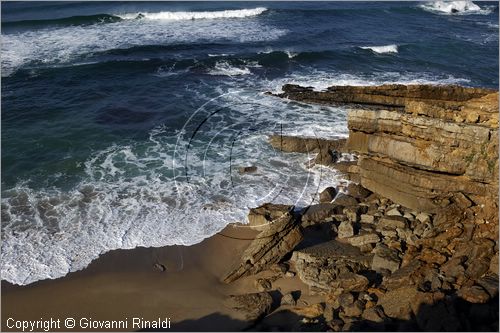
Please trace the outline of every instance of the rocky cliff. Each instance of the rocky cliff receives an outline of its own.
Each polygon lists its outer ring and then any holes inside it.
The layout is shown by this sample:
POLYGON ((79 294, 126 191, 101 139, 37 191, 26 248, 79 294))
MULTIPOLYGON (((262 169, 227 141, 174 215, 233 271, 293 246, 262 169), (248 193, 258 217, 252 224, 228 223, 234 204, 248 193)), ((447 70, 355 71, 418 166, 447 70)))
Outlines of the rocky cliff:
POLYGON ((405 85, 359 86, 355 87, 333 86, 322 92, 287 84, 279 96, 300 101, 335 104, 350 104, 352 109, 348 113, 349 137, 346 148, 360 155, 358 163, 361 182, 363 186, 404 206, 423 211, 434 212, 450 203, 450 198, 459 193, 465 195, 474 203, 482 207, 482 213, 486 219, 497 216, 498 202, 498 92, 489 89, 469 88, 455 86, 405 85))

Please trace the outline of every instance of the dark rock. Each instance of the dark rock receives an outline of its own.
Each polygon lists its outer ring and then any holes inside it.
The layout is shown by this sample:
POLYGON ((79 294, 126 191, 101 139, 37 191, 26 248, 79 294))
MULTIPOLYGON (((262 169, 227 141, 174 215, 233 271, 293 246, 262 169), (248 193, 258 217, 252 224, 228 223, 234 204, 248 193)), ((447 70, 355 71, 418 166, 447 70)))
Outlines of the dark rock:
POLYGON ((422 250, 421 254, 418 258, 423 261, 428 263, 432 263, 443 264, 447 260, 446 256, 445 256, 439 252, 433 249, 427 248, 426 248, 422 250))
POLYGON ((346 192, 351 196, 357 199, 364 199, 368 197, 372 192, 362 186, 358 184, 352 183, 351 183, 347 186, 347 190, 346 192))
POLYGON ((337 193, 336 189, 332 187, 327 187, 320 193, 319 198, 320 203, 330 203, 335 197, 337 193))
POLYGON ((161 272, 165 272, 166 270, 166 266, 160 263, 155 263, 153 266, 154 269, 161 272))
POLYGON ((465 275, 469 278, 473 279, 477 279, 483 276, 489 269, 490 261, 485 258, 481 258, 473 261, 470 261, 465 272, 465 275))
POLYGON ((365 309, 363 312, 362 317, 365 320, 376 323, 382 323, 387 320, 387 318, 381 306, 376 306, 374 307, 365 309))
POLYGON ((358 205, 358 201, 353 197, 345 194, 343 193, 339 193, 333 202, 334 204, 346 207, 349 206, 354 206, 358 205))
POLYGON ((255 166, 248 166, 244 167, 240 167, 239 170, 238 168, 239 174, 252 173, 256 172, 257 171, 257 167, 255 166))
POLYGON ((401 261, 396 250, 390 249, 384 244, 378 244, 373 251, 374 255, 372 262, 371 268, 378 272, 384 269, 394 272, 399 269, 401 261))
POLYGON ((233 295, 229 296, 224 305, 229 308, 236 310, 244 320, 251 321, 255 321, 261 318, 270 312, 272 306, 273 300, 270 294, 266 292, 259 292, 261 293, 256 293, 240 295, 233 295))
POLYGON ((366 290, 369 284, 369 280, 364 276, 350 272, 344 272, 339 274, 335 280, 331 284, 331 289, 341 289, 345 291, 349 291, 360 292, 366 290))
POLYGON ((457 293, 458 296, 471 303, 486 303, 490 298, 489 294, 480 286, 476 285, 472 286, 467 286, 460 289, 457 293))
POLYGON ((383 286, 389 289, 395 289, 406 286, 415 285, 420 285, 423 281, 423 277, 421 271, 422 263, 418 260, 414 260, 407 264, 406 266, 402 267, 394 272, 389 276, 383 278, 383 286))
POLYGON ((253 228, 257 230, 262 230, 268 227, 269 224, 276 223, 283 224, 287 224, 291 222, 295 219, 293 212, 294 206, 290 205, 286 205, 266 203, 256 208, 251 208, 248 215, 249 225, 253 228))
POLYGON ((499 279, 498 274, 494 273, 483 277, 477 280, 477 284, 481 286, 485 290, 488 292, 488 293, 492 298, 498 295, 499 285, 499 279))
POLYGON ((357 300, 352 304, 343 308, 344 314, 349 317, 358 317, 362 315, 364 308, 363 304, 361 301, 357 300))
POLYGON ((312 205, 303 209, 302 213, 302 226, 306 227, 312 225, 319 223, 332 221, 332 216, 336 214, 343 208, 333 203, 321 203, 319 204, 312 205))
POLYGON ((331 149, 321 149, 320 151, 314 160, 315 164, 324 165, 328 166, 336 162, 340 159, 340 155, 338 152, 330 150, 331 149))

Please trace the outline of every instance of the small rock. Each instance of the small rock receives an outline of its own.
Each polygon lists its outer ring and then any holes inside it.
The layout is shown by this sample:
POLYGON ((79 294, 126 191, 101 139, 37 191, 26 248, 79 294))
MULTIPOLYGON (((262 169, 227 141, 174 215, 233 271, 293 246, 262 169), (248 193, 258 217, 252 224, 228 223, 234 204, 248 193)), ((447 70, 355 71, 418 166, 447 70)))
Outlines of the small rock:
POLYGON ((346 216, 350 222, 354 223, 358 222, 358 207, 354 206, 350 206, 352 207, 347 207, 343 209, 343 214, 346 215, 346 216))
POLYGON ((478 284, 486 290, 491 297, 495 297, 498 293, 499 287, 499 278, 497 274, 493 274, 480 278, 477 282, 478 284))
POLYGON ((397 209, 399 208, 393 208, 391 209, 386 212, 386 216, 402 216, 401 212, 397 209))
POLYGON ((377 223, 377 228, 395 229, 398 228, 406 228, 407 226, 407 219, 401 216, 385 216, 381 218, 380 217, 378 224, 377 223))
POLYGON ((340 153, 336 152, 338 151, 333 151, 329 149, 324 148, 320 150, 320 151, 317 155, 314 161, 316 165, 317 164, 324 165, 329 165, 334 163, 337 162, 340 157, 340 153))
POLYGON ((272 283, 268 279, 260 278, 255 281, 255 285, 260 292, 267 291, 271 289, 272 287, 272 283))
POLYGON ((347 193, 351 196, 358 199, 363 199, 368 197, 371 193, 372 192, 368 190, 362 186, 354 183, 350 183, 347 188, 347 193))
POLYGON ((332 187, 327 187, 320 193, 319 198, 320 203, 330 203, 335 197, 337 193, 336 189, 332 187))
POLYGON ((380 237, 375 233, 366 233, 368 234, 364 234, 356 236, 351 237, 347 240, 350 244, 354 246, 359 247, 369 244, 377 243, 380 241, 380 237))
POLYGON ((394 272, 399 269, 401 261, 396 250, 390 249, 386 246, 382 244, 377 244, 373 252, 375 254, 372 261, 372 266, 371 264, 372 269, 378 272, 384 269, 394 272))
POLYGON ((353 225, 351 221, 344 221, 342 222, 341 222, 338 228, 338 238, 340 238, 341 239, 350 237, 354 235, 354 229, 353 225))
POLYGON ((283 296, 281 300, 281 305, 286 305, 295 306, 297 302, 296 301, 291 293, 288 293, 283 296))
POLYGON ((469 287, 464 287, 457 292, 457 295, 467 301, 473 303, 486 303, 490 298, 489 294, 481 287, 476 285, 469 287))
POLYGON ((290 310, 300 316, 302 316, 306 318, 316 318, 322 315, 324 311, 324 306, 319 303, 308 306, 304 307, 302 307, 294 308, 290 310))
POLYGON ((349 206, 354 206, 358 205, 358 201, 353 197, 349 195, 347 195, 343 193, 339 193, 335 199, 334 199, 333 203, 339 205, 346 207, 349 206))
POLYGON ((422 223, 427 223, 431 221, 430 216, 429 214, 425 213, 418 213, 415 218, 416 218, 416 220, 422 223))
POLYGON ((363 214, 360 217, 360 222, 365 223, 374 223, 374 221, 375 219, 373 215, 363 214))
POLYGON ((472 206, 473 204, 473 202, 462 193, 460 192, 456 193, 455 193, 452 198, 453 202, 457 204, 458 206, 464 210, 472 206))
POLYGON ((287 271, 285 274, 286 277, 295 277, 296 274, 295 273, 291 271, 287 271))
POLYGON ((472 279, 477 279, 481 277, 488 271, 490 262, 486 258, 482 258, 480 259, 474 260, 470 262, 465 272, 466 276, 472 279))
POLYGON ((345 293, 342 293, 338 298, 338 302, 341 307, 347 307, 353 304, 355 299, 354 298, 353 294, 349 292, 345 293))
POLYGON ((378 323, 383 323, 386 319, 387 318, 385 315, 383 310, 381 306, 375 306, 373 307, 367 308, 363 311, 362 318, 368 321, 378 323))
POLYGON ((248 166, 244 167, 240 167, 239 170, 238 168, 239 174, 252 173, 256 172, 257 171, 257 167, 255 166, 248 166))
POLYGON ((302 226, 306 227, 312 225, 324 222, 328 222, 332 220, 334 215, 342 211, 343 207, 337 205, 332 203, 322 203, 318 204, 312 205, 303 209, 301 213, 302 215, 302 226))
POLYGON ((364 307, 362 302, 358 300, 357 299, 354 303, 348 306, 343 308, 345 315, 349 317, 356 317, 361 316, 362 312, 363 314, 364 307))
POLYGON ((224 303, 226 307, 236 310, 243 319, 249 321, 256 321, 270 312, 272 306, 273 300, 270 294, 266 292, 259 292, 261 293, 256 293, 240 295, 233 295, 229 296, 224 303))
POLYGON ((350 291, 359 292, 364 291, 368 287, 369 283, 368 279, 364 276, 350 272, 346 272, 340 274, 332 283, 331 285, 333 289, 342 289, 345 291, 350 291))
POLYGON ((393 239, 397 238, 398 234, 396 230, 387 229, 383 229, 379 231, 385 239, 386 237, 385 241, 390 240, 388 239, 393 239))
POLYGON ((154 269, 161 272, 165 272, 166 270, 166 266, 162 264, 158 263, 155 263, 153 266, 154 269))
POLYGON ((419 257, 418 258, 423 261, 428 263, 432 263, 443 264, 447 259, 448 258, 439 252, 433 249, 428 248, 424 248, 426 249, 423 249, 419 257))

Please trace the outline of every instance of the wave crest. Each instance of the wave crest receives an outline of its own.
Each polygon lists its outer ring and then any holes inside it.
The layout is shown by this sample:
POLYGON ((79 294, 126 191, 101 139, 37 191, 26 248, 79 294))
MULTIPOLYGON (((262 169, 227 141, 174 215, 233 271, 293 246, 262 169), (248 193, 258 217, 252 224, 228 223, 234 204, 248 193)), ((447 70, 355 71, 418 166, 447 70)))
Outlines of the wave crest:
POLYGON ((442 14, 460 14, 464 15, 471 14, 479 14, 486 15, 492 12, 492 8, 482 8, 476 4, 469 0, 463 1, 438 1, 422 4, 418 6, 427 11, 442 14))
POLYGON ((390 44, 392 45, 378 46, 362 46, 360 47, 361 49, 370 50, 374 52, 379 54, 390 53, 398 53, 398 46, 395 44, 390 44))
POLYGON ((153 13, 132 13, 117 15, 119 17, 123 19, 136 19, 159 20, 188 20, 209 19, 232 18, 242 18, 256 16, 261 14, 268 10, 267 8, 259 7, 252 9, 229 10, 217 11, 203 11, 195 12, 169 11, 153 13))

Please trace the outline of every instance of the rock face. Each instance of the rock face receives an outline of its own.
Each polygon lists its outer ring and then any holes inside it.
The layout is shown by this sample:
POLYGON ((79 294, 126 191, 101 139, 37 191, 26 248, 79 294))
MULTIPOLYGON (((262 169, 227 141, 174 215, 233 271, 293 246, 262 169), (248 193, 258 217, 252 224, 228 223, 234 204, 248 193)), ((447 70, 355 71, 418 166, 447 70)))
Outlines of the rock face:
POLYGON ((296 246, 303 238, 297 219, 293 214, 293 206, 265 204, 263 206, 253 209, 250 214, 255 217, 253 221, 271 221, 270 223, 264 224, 259 224, 263 229, 256 237, 242 255, 241 259, 234 269, 231 270, 223 279, 224 282, 229 283, 241 277, 248 275, 255 274, 267 268, 271 265, 278 262, 296 246))
POLYGON ((361 184, 368 189, 407 207, 420 211, 433 212, 447 203, 450 193, 463 193, 475 203, 488 205, 490 210, 497 211, 498 193, 498 92, 486 89, 451 86, 414 85, 350 86, 333 86, 322 92, 293 85, 284 85, 281 97, 308 102, 335 104, 357 104, 356 108, 349 111, 348 117, 349 137, 346 148, 361 155, 358 162, 361 184))

